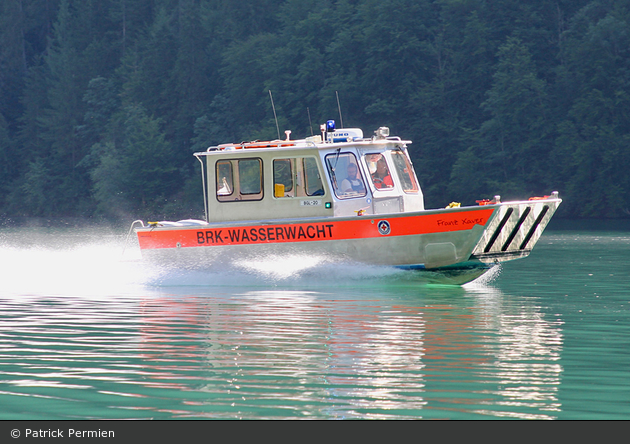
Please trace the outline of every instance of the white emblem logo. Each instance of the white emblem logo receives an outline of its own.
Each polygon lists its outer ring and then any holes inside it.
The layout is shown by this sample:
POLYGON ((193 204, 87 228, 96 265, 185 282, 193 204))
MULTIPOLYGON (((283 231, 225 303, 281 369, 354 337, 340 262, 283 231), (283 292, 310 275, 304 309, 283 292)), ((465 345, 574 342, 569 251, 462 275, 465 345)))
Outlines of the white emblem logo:
POLYGON ((387 235, 389 234, 391 230, 389 222, 385 220, 380 220, 377 225, 379 233, 383 235, 387 235))

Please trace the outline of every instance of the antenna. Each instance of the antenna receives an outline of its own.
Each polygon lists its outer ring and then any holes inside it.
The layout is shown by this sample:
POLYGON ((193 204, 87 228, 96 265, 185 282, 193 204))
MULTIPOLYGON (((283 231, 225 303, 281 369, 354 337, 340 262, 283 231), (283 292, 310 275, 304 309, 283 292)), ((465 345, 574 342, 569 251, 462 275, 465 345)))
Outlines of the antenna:
POLYGON ((280 134, 279 130, 278 121, 274 104, 272 96, 271 90, 269 90, 269 93, 271 101, 273 111, 276 125, 277 129, 278 140, 280 140, 280 134))
POLYGON ((307 111, 309 119, 309 124, 311 132, 311 136, 313 136, 314 135, 312 127, 312 123, 311 119, 310 112, 309 108, 307 106, 307 111))
POLYGON ((337 90, 336 93, 337 100, 339 115, 340 119, 341 129, 345 126, 343 126, 343 121, 341 111, 338 92, 337 90))

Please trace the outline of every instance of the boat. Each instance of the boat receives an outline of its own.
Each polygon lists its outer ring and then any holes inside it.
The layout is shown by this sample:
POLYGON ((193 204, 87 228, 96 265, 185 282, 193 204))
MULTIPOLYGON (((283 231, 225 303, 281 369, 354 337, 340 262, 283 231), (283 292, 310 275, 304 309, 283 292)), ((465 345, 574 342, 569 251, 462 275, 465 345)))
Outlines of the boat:
POLYGON ((193 154, 200 163, 205 215, 204 219, 150 222, 135 221, 130 230, 135 230, 143 259, 179 262, 216 269, 243 258, 286 257, 321 255, 336 261, 430 272, 444 283, 462 285, 478 278, 500 263, 528 256, 561 202, 557 192, 521 201, 502 202, 500 196, 480 200, 470 207, 453 202, 444 208, 424 209, 424 198, 408 150, 411 141, 390 135, 387 127, 379 127, 371 137, 365 137, 359 128, 336 128, 335 121, 331 120, 320 126, 321 134, 299 139, 291 139, 291 131, 285 131, 285 139, 221 144, 193 154))

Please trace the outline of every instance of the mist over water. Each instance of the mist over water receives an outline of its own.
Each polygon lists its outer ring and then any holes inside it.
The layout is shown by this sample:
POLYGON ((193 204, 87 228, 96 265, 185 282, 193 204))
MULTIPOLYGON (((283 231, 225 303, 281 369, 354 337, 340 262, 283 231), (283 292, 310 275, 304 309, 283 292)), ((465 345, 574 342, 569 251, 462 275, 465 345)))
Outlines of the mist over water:
POLYGON ((630 286, 625 278, 630 260, 630 235, 625 233, 553 232, 544 235, 531 257, 508 263, 466 286, 435 285, 426 273, 334 262, 323 256, 260 257, 237 260, 219 269, 144 262, 134 241, 125 246, 124 234, 95 229, 16 229, 0 231, 0 419, 175 419, 179 418, 238 419, 292 418, 337 419, 626 419, 630 418, 627 348, 630 344, 630 286))
POLYGON ((111 295, 119 293, 138 293, 154 273, 150 269, 142 268, 139 252, 128 251, 123 261, 122 247, 118 241, 98 242, 93 243, 81 237, 74 239, 57 239, 54 233, 49 237, 39 238, 31 244, 23 247, 18 246, 14 239, 10 242, 0 240, 0 270, 2 270, 2 291, 4 295, 32 294, 89 295, 111 295))

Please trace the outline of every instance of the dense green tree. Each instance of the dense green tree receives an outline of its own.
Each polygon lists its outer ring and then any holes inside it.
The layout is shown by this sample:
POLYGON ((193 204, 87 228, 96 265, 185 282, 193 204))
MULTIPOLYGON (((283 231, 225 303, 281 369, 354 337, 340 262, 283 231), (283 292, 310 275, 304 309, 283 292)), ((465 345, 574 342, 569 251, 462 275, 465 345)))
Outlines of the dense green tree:
POLYGON ((14 156, 12 152, 13 143, 9 135, 9 130, 7 122, 3 115, 0 112, 0 208, 3 208, 6 204, 5 199, 11 178, 12 175, 11 160, 14 156))
POLYGON ((10 123, 17 121, 22 110, 19 101, 19 95, 23 87, 23 83, 28 67, 26 49, 27 44, 26 35, 26 15, 24 9, 23 0, 8 0, 0 4, 0 113, 4 114, 10 123))
POLYGON ((175 213, 199 217, 199 164, 190 154, 223 142, 278 138, 270 94, 273 98, 281 138, 287 128, 295 138, 317 133, 321 123, 332 118, 345 127, 361 127, 367 137, 379 126, 390 126, 392 133, 414 141, 410 148, 429 208, 456 200, 465 203, 499 194, 506 198, 559 191, 566 198, 559 215, 578 217, 628 217, 630 209, 630 180, 627 175, 630 104, 630 0, 542 0, 538 2, 459 0, 254 0, 239 2, 224 0, 6 0, 0 6, 0 213, 15 216, 82 216, 135 217, 175 213))
POLYGON ((111 214, 128 217, 135 213, 148 217, 152 211, 157 213, 179 181, 177 166, 173 161, 174 154, 171 146, 162 132, 160 120, 150 117, 141 105, 129 105, 125 110, 122 123, 123 136, 118 144, 111 141, 95 144, 92 148, 92 156, 96 158, 97 165, 92 171, 92 178, 94 182, 94 195, 103 214, 111 214))
POLYGON ((178 8, 175 41, 177 49, 174 64, 170 73, 170 83, 172 84, 171 99, 173 103, 173 112, 163 117, 170 122, 167 129, 167 135, 179 154, 177 162, 184 165, 190 162, 190 150, 191 140, 194 136, 194 122, 207 111, 208 105, 218 92, 217 68, 220 62, 220 54, 209 52, 209 38, 204 32, 199 0, 180 0, 178 8))
POLYGON ((277 138, 274 124, 268 119, 273 117, 266 105, 269 101, 268 89, 265 84, 266 61, 271 51, 276 45, 277 37, 271 34, 259 34, 252 37, 243 42, 238 42, 229 46, 225 52, 223 65, 221 72, 224 79, 224 86, 230 109, 226 109, 230 116, 239 126, 239 133, 241 140, 251 140, 263 138, 277 138), (274 131, 270 131, 273 126, 274 131))
POLYGON ((479 109, 491 84, 495 49, 491 36, 491 28, 479 17, 482 12, 472 7, 470 2, 444 2, 431 29, 424 75, 410 91, 408 108, 409 129, 414 142, 411 149, 412 157, 419 167, 416 172, 425 191, 426 203, 429 207, 440 206, 455 199, 462 200, 465 196, 461 195, 460 189, 472 191, 479 178, 464 178, 459 172, 451 181, 451 173, 460 153, 464 152, 470 142, 470 134, 484 122, 479 109))
POLYGON ((493 76, 493 84, 487 94, 487 100, 482 103, 482 108, 492 117, 481 125, 479 132, 481 150, 479 154, 485 166, 485 181, 494 188, 494 193, 498 195, 501 190, 511 198, 519 197, 518 193, 535 193, 540 192, 541 175, 545 175, 549 149, 547 137, 548 127, 546 82, 539 78, 528 49, 519 39, 509 38, 507 42, 499 48, 496 70, 493 76))
POLYGON ((630 132, 630 2, 616 2, 596 1, 579 11, 574 17, 564 37, 562 57, 564 61, 561 80, 562 90, 573 98, 565 118, 559 127, 559 136, 556 142, 555 158, 569 197, 568 214, 575 216, 621 217, 628 214, 630 207, 630 181, 627 172, 630 167, 630 154, 628 147, 630 132))
POLYGON ((90 146, 103 140, 110 140, 116 142, 118 131, 117 123, 115 117, 121 106, 121 102, 118 89, 114 81, 101 76, 99 76, 90 80, 86 91, 83 97, 83 101, 85 104, 85 112, 82 124, 76 127, 77 134, 81 139, 82 144, 90 146))
POLYGON ((46 158, 50 176, 50 186, 46 191, 47 199, 53 203, 54 211, 64 214, 72 214, 88 197, 87 191, 89 185, 87 172, 78 165, 87 153, 86 147, 82 146, 76 135, 76 128, 80 123, 84 114, 82 98, 88 81, 88 75, 81 52, 83 45, 79 44, 76 13, 69 0, 62 0, 57 21, 54 27, 52 40, 44 59, 44 65, 46 70, 47 104, 38 119, 38 123, 41 129, 40 138, 43 143, 40 149, 41 155, 46 158))

